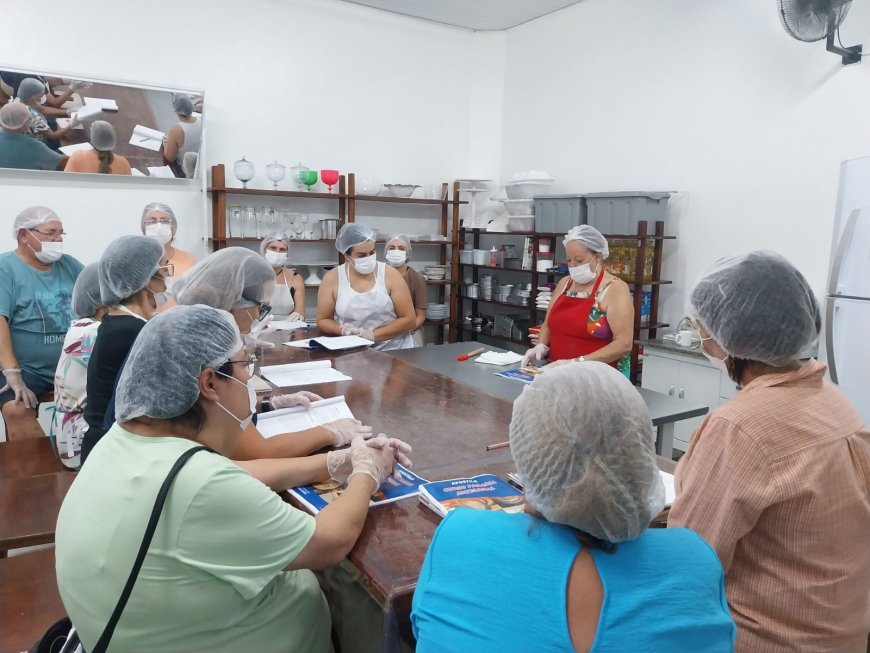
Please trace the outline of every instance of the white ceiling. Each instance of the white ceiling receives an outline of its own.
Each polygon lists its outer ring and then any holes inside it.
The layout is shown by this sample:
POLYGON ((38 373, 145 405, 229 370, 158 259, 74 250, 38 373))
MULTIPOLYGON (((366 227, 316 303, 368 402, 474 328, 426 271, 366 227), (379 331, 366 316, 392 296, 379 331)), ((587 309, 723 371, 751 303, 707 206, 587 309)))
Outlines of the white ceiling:
POLYGON ((580 2, 582 0, 344 0, 353 3, 434 22, 477 31, 505 30, 580 2))

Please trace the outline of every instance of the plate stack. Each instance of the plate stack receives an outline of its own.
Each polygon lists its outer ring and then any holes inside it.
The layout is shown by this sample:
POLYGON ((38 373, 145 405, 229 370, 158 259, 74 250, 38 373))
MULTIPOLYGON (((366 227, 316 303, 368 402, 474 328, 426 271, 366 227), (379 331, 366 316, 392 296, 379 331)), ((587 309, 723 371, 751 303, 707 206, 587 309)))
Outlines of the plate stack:
POLYGON ((552 297, 553 287, 552 285, 543 285, 537 287, 536 308, 545 312, 548 309, 550 301, 552 297))
POLYGON ((426 312, 426 319, 432 321, 438 321, 447 319, 449 310, 448 304, 429 303, 427 307, 426 312))
POLYGON ((445 279, 446 273, 446 265, 436 265, 434 264, 425 266, 423 274, 428 280, 441 280, 445 279))
POLYGON ((495 279, 494 275, 486 274, 481 275, 479 280, 480 298, 484 300, 492 300, 493 296, 493 284, 495 279))

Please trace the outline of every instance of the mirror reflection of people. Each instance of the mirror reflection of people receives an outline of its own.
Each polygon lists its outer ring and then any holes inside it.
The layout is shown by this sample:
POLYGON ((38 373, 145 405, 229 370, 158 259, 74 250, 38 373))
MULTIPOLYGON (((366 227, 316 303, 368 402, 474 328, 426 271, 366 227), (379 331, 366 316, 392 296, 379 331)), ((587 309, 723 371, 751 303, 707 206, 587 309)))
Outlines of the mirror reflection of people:
POLYGON ((408 265, 411 255, 411 244, 409 236, 399 235, 389 240, 385 246, 385 256, 386 262, 401 274, 409 288, 415 313, 415 327, 411 333, 417 346, 425 345, 423 327, 426 317, 426 311, 428 303, 428 289, 426 279, 422 274, 408 265))
POLYGON ((177 95, 173 101, 173 108, 179 121, 170 127, 163 146, 163 156, 166 162, 174 167, 178 176, 188 176, 183 167, 184 158, 186 153, 198 153, 200 148, 202 127, 200 118, 193 115, 194 109, 192 100, 184 95, 177 95))
POLYGON ((271 266, 275 274, 275 289, 269 303, 272 308, 272 314, 276 320, 304 321, 305 301, 305 287, 303 278, 289 264, 290 240, 284 233, 275 233, 266 236, 260 243, 260 252, 271 266))
POLYGON ((721 260, 697 281, 690 294, 691 313, 698 323, 703 353, 741 389, 735 396, 711 412, 693 435, 675 473, 676 498, 669 513, 668 524, 693 529, 715 549, 725 569, 727 595, 738 629, 737 652, 836 651, 866 651, 870 616, 870 430, 845 396, 824 378, 826 366, 813 358, 801 363, 802 353, 817 342, 822 322, 820 309, 810 284, 792 264, 774 252, 758 251, 721 260))
POLYGON ((23 80, 19 86, 16 99, 27 106, 30 111, 32 118, 29 128, 29 134, 44 143, 53 150, 58 150, 60 146, 60 139, 74 127, 74 119, 65 127, 59 127, 56 118, 43 112, 42 107, 47 101, 47 88, 44 82, 34 78, 28 78, 23 80))
POLYGON ((94 150, 78 150, 72 154, 64 170, 70 172, 127 175, 132 175, 131 167, 127 159, 113 152, 116 146, 116 134, 113 126, 108 121, 96 120, 90 125, 90 142, 94 150))
POLYGON ((574 362, 537 377, 515 401, 510 426, 511 453, 526 494, 525 514, 458 508, 448 514, 435 531, 414 592, 411 620, 419 653, 481 651, 606 651, 664 653, 716 653, 733 650, 735 628, 727 607, 723 569, 715 553, 699 535, 687 529, 648 529, 649 523, 664 504, 665 495, 654 452, 654 432, 645 402, 627 378, 602 362, 574 362))
POLYGON ((31 112, 26 105, 16 102, 11 102, 0 108, 0 167, 7 168, 42 170, 63 170, 69 158, 50 148, 40 141, 29 135, 30 125, 33 119, 31 112))
POLYGON ((410 333, 415 327, 415 313, 408 286, 397 270, 376 261, 375 232, 367 226, 356 223, 347 223, 340 229, 335 241, 336 248, 345 258, 345 263, 327 272, 318 288, 317 325, 323 335, 356 335, 375 342, 374 348, 384 350, 411 348, 415 345, 410 333))
POLYGON ((141 220, 141 228, 143 234, 157 239, 164 247, 166 257, 169 263, 173 265, 175 277, 179 278, 197 263, 195 257, 189 252, 173 245, 177 234, 178 222, 173 210, 166 204, 158 202, 152 202, 144 207, 141 220))
POLYGON ((228 313, 204 306, 179 306, 157 317, 142 328, 117 386, 117 423, 95 448, 65 498, 58 517, 56 533, 56 563, 59 594, 86 650, 93 650, 124 587, 162 483, 179 457, 198 445, 210 448, 194 454, 175 476, 126 608, 112 635, 111 651, 224 651, 328 653, 331 649, 329 608, 313 571, 340 565, 355 544, 366 522, 370 497, 400 463, 409 463, 396 441, 381 437, 370 446, 358 438, 347 448, 298 460, 265 462, 284 469, 284 488, 336 478, 346 483, 345 491, 315 517, 293 507, 268 487, 261 476, 229 459, 254 411, 250 372, 237 325, 228 313))

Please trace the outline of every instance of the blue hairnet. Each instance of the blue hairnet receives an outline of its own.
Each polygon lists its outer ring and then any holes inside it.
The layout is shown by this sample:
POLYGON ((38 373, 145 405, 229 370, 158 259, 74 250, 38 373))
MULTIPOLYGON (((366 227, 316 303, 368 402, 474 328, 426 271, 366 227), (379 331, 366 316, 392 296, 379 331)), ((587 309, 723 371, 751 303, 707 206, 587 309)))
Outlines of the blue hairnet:
POLYGON ((570 241, 576 241, 587 247, 590 251, 602 254, 602 260, 606 260, 609 255, 609 248, 606 238, 596 229, 589 225, 579 225, 571 228, 563 240, 563 245, 567 246, 570 241))
POLYGON ((357 223, 347 223, 342 226, 337 235, 335 242, 335 246, 338 251, 343 254, 347 254, 350 249, 355 246, 370 240, 374 241, 376 237, 376 232, 372 229, 364 225, 357 223))
POLYGON ((102 303, 106 306, 115 306, 145 288, 157 270, 164 255, 164 248, 156 239, 145 236, 127 235, 116 239, 109 244, 99 261, 99 282, 102 303))
POLYGON ((60 221, 59 217, 52 209, 42 206, 32 206, 25 209, 18 214, 14 220, 12 232, 13 238, 17 239, 18 233, 21 229, 33 229, 51 221, 60 221))
POLYGON ((269 303, 275 287, 275 275, 270 264, 261 256, 249 249, 238 247, 229 247, 210 254, 173 283, 172 293, 178 304, 202 304, 228 311, 258 302, 269 303))
POLYGON ((77 318, 93 317, 96 313, 97 309, 104 306, 101 297, 99 278, 99 263, 91 263, 83 268, 76 280, 72 294, 71 303, 72 311, 77 318))
POLYGON ((203 369, 219 367, 243 347, 238 328, 231 314, 206 306, 178 306, 151 319, 143 328, 134 342, 120 377, 116 391, 116 416, 120 423, 144 416, 156 419, 172 419, 184 414, 195 404, 199 397, 198 377, 203 369))
POLYGON ((598 362, 575 362, 553 369, 537 377, 515 401, 510 426, 510 446, 529 504, 541 512, 548 521, 572 526, 601 540, 616 542, 636 538, 647 528, 650 521, 665 505, 664 489, 655 460, 653 427, 645 402, 628 380, 611 366, 598 362))

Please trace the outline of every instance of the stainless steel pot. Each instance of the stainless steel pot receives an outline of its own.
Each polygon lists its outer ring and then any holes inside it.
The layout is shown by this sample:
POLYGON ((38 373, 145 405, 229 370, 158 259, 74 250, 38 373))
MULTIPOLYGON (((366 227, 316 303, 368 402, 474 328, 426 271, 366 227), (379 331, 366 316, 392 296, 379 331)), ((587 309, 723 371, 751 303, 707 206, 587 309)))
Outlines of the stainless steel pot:
POLYGON ((321 239, 328 239, 333 240, 336 238, 338 229, 339 219, 320 219, 321 235, 321 239))

